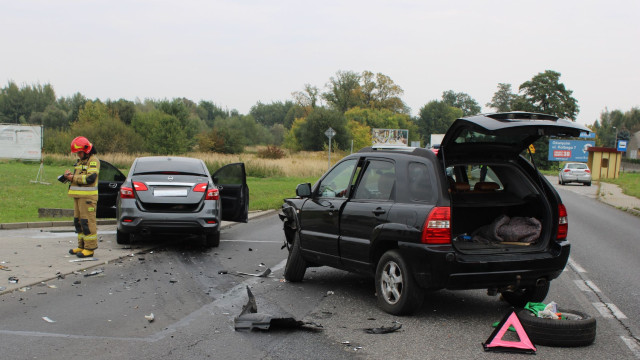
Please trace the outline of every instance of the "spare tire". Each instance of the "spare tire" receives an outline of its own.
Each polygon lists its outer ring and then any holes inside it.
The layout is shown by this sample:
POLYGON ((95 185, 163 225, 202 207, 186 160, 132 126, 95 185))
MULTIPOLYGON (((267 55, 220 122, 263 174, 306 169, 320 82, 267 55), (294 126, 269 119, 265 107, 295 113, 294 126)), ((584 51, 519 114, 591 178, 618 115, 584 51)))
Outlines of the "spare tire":
POLYGON ((567 319, 554 319, 540 318, 536 316, 529 310, 522 309, 516 313, 523 327, 531 341, 536 345, 563 347, 577 347, 590 345, 594 342, 596 334, 596 319, 580 311, 563 309, 557 310, 567 319))

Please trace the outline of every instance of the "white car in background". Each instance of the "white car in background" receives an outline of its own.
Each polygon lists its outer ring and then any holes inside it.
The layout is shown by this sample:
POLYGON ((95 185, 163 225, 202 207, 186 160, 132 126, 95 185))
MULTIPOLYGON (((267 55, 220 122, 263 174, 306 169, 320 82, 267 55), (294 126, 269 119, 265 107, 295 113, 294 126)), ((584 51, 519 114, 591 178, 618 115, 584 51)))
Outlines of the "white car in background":
POLYGON ((558 177, 558 181, 560 185, 564 185, 568 183, 574 182, 581 183, 590 187, 592 180, 591 172, 586 163, 566 163, 562 169, 561 167, 558 177))

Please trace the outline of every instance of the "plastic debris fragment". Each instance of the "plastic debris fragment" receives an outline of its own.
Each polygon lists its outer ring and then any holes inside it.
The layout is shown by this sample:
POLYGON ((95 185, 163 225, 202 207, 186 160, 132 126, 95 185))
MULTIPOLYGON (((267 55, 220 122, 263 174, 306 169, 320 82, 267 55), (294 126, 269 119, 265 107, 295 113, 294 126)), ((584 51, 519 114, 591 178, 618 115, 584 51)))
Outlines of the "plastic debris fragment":
POLYGON ((150 315, 146 315, 144 316, 147 321, 148 319, 148 322, 153 322, 155 318, 154 314, 152 312, 150 315))
POLYGON ((394 332, 400 329, 401 329, 402 325, 401 323, 397 323, 393 325, 388 327, 384 327, 384 326, 377 328, 369 328, 365 329, 365 332, 369 334, 385 334, 394 332))
POLYGON ((84 277, 88 277, 97 275, 103 273, 103 269, 97 269, 99 270, 95 270, 87 274, 84 274, 84 277))
POLYGON ((42 319, 49 323, 53 323, 57 322, 53 320, 46 316, 42 317, 42 319))
POLYGON ((269 268, 268 268, 262 272, 257 274, 253 274, 241 272, 236 272, 241 275, 245 275, 259 277, 266 277, 271 273, 271 269, 269 268))
POLYGON ((19 281, 18 277, 12 276, 8 278, 9 283, 13 284, 17 284, 19 281))

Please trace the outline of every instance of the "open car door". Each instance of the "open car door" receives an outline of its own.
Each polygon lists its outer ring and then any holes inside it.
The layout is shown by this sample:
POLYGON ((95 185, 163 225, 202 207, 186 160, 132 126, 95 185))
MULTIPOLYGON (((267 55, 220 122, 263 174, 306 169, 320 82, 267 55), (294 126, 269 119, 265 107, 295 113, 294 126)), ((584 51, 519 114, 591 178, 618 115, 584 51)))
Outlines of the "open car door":
POLYGON ((248 218, 249 190, 246 181, 246 175, 244 163, 234 163, 222 167, 215 172, 212 176, 214 183, 218 187, 222 204, 222 220, 226 221, 243 222, 247 222, 248 218))
POLYGON ((121 186, 127 177, 111 164, 103 160, 100 160, 100 166, 98 188, 97 218, 116 218, 116 201, 120 191, 121 186))

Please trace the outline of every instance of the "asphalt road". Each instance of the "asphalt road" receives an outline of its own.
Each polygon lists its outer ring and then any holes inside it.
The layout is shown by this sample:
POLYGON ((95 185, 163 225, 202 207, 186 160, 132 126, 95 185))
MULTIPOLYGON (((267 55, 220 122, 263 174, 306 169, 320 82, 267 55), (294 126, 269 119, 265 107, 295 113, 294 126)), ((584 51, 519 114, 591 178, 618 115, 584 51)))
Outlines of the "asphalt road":
MULTIPOLYGON (((498 359, 531 358, 527 355, 486 353, 481 345, 493 331, 491 324, 501 319, 509 310, 509 306, 497 297, 487 296, 483 290, 429 292, 424 308, 411 318, 388 315, 377 308, 372 279, 324 267, 309 269, 302 283, 283 282, 282 275, 286 251, 282 249, 282 226, 276 214, 233 226, 223 232, 220 248, 208 250, 173 239, 167 239, 154 250, 99 267, 103 272, 94 276, 70 275, 24 292, 17 291, 0 297, 0 357, 11 359, 69 359, 87 357, 94 359, 134 358, 143 359, 238 359, 334 359, 349 358, 384 359, 498 359), (320 324, 322 328, 311 326, 299 330, 234 331, 233 321, 247 301, 247 285, 255 295, 259 312, 320 324), (393 325, 402 323, 400 331, 379 335, 367 334, 363 329, 393 325), (268 268, 273 272, 267 277, 247 276, 238 273, 261 274, 268 268), (144 318, 152 313, 155 318, 153 323, 144 318)), ((637 324, 640 317, 635 299, 640 287, 634 276, 638 273, 637 238, 631 237, 639 227, 637 218, 561 188, 561 193, 569 211, 570 240, 573 245, 571 264, 552 285, 547 301, 555 301, 564 308, 581 310, 597 318, 598 332, 595 344, 581 348, 558 348, 538 346, 537 356, 546 359, 639 359, 637 324)))

